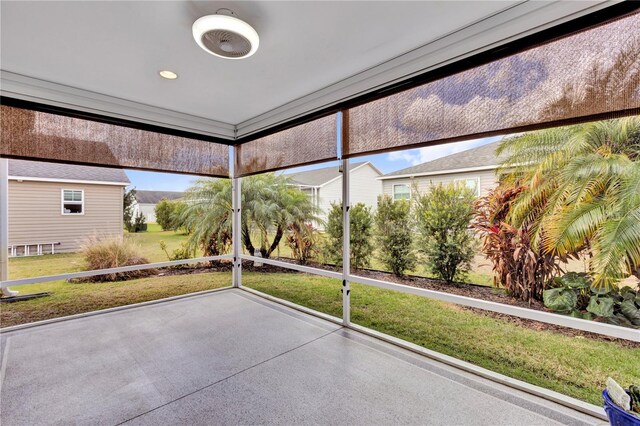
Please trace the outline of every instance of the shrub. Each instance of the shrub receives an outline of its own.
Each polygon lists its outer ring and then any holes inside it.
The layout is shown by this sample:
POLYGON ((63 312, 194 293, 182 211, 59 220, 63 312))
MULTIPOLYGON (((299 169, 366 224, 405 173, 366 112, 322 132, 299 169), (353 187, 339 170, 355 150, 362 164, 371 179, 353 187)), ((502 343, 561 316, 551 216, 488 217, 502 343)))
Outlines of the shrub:
MULTIPOLYGON (((127 239, 117 238, 113 237, 107 238, 101 238, 97 236, 92 236, 84 244, 82 248, 82 252, 85 262, 85 270, 96 270, 144 264, 149 263, 148 259, 142 256, 137 245, 127 239)), ((91 277, 82 280, 84 281, 97 282, 125 280, 147 276, 154 274, 156 270, 143 270, 117 273, 91 277)))
POLYGON ((291 249, 293 257, 301 263, 305 264, 317 254, 318 232, 310 223, 305 223, 301 224, 295 223, 289 226, 287 238, 287 244, 291 249))
POLYGON ((176 231, 181 228, 184 228, 187 233, 189 233, 189 227, 186 222, 185 213, 187 206, 185 202, 178 200, 167 200, 163 198, 155 207, 154 210, 156 218, 156 222, 160 225, 163 231, 176 231))
POLYGON ((542 300, 542 293, 549 281, 561 271, 556 257, 543 251, 532 247, 530 225, 526 224, 520 227, 515 227, 506 222, 514 201, 524 189, 521 185, 501 183, 486 196, 477 200, 475 205, 476 211, 473 225, 482 240, 481 252, 493 263, 494 279, 494 286, 504 286, 510 295, 526 301, 537 300, 542 300))
MULTIPOLYGON (((195 254, 187 242, 181 243, 180 247, 173 250, 171 254, 168 252, 166 244, 162 239, 159 243, 162 251, 164 251, 169 261, 190 259, 195 254)), ((173 268, 182 268, 187 265, 177 265, 173 268)))
POLYGON ((474 195, 473 191, 463 186, 451 183, 447 185, 439 184, 431 187, 430 191, 422 195, 415 191, 417 195, 415 201, 415 215, 418 231, 419 250, 426 255, 426 267, 434 275, 448 282, 456 280, 462 280, 470 268, 470 263, 475 254, 475 241, 469 229, 472 216, 474 195))
POLYGON ((134 226, 134 206, 136 199, 135 197, 136 193, 135 187, 131 189, 124 191, 123 198, 123 222, 125 227, 129 232, 133 232, 134 226))
POLYGON ((154 209, 157 224, 161 227, 163 231, 173 230, 172 220, 172 216, 174 208, 172 202, 164 198, 163 197, 156 205, 154 209))
MULTIPOLYGON (((370 265, 370 259, 373 248, 371 243, 371 239, 373 220, 371 209, 362 203, 358 203, 350 209, 350 244, 351 254, 350 258, 351 264, 355 269, 366 267, 370 265)), ((342 265, 342 249, 343 229, 342 222, 343 218, 342 207, 342 203, 331 203, 331 207, 328 215, 326 231, 328 236, 326 244, 324 248, 325 255, 328 260, 338 265, 342 265)))
POLYGON ((147 231, 147 228, 146 219, 142 212, 138 212, 136 216, 130 231, 135 233, 140 232, 147 231))
POLYGON ((554 288, 544 290, 543 297, 545 306, 553 311, 570 315, 574 317, 585 319, 592 319, 596 318, 613 324, 631 327, 640 328, 640 292, 629 287, 604 289, 600 286, 594 285, 593 279, 587 274, 571 272, 561 277, 556 277, 553 281, 554 288))
POLYGON ((172 202, 172 207, 173 207, 171 215, 171 230, 177 231, 181 229, 187 234, 191 234, 192 230, 186 221, 186 216, 187 204, 182 201, 177 200, 172 202))
POLYGON ((394 202, 390 195, 378 196, 377 210, 374 217, 377 231, 375 239, 380 259, 384 266, 396 275, 403 275, 405 271, 413 269, 416 263, 416 258, 412 248, 412 235, 410 209, 410 203, 406 200, 399 200, 394 202))

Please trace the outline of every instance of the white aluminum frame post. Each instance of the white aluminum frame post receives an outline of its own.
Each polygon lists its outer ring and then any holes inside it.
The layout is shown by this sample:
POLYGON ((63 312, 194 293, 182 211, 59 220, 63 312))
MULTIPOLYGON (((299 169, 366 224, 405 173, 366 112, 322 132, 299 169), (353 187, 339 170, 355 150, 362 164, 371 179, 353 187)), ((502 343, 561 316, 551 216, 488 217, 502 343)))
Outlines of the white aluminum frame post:
POLYGON ((231 180, 232 188, 232 251, 233 257, 232 280, 232 286, 239 289, 242 285, 242 278, 241 269, 242 265, 241 252, 241 184, 241 178, 235 176, 238 170, 237 163, 237 151, 234 147, 233 153, 232 170, 232 176, 231 180))
POLYGON ((349 160, 345 158, 342 162, 342 198, 343 220, 343 242, 342 265, 343 274, 342 275, 342 289, 343 301, 342 305, 343 311, 343 326, 350 326, 350 283, 349 279, 350 273, 350 190, 350 179, 349 160))
MULTIPOLYGON (((9 274, 9 246, 8 242, 9 220, 8 216, 9 212, 9 194, 8 179, 9 175, 8 168, 8 159, 0 159, 0 281, 7 281, 9 274)), ((4 296, 14 296, 19 293, 15 291, 11 291, 8 287, 2 286, 1 291, 4 296)))

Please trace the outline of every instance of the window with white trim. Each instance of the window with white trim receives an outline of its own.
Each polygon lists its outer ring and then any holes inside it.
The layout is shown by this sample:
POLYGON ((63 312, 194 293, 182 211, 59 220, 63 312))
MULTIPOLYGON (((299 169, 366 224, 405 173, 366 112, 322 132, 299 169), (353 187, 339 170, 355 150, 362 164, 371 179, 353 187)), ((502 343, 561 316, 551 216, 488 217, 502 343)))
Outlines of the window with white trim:
POLYGON ((465 185, 468 189, 472 190, 475 196, 478 197, 480 196, 480 189, 479 178, 468 178, 466 179, 458 179, 454 180, 455 185, 456 184, 465 185))
POLYGON ((84 215, 84 190, 72 190, 62 189, 62 215, 84 215))
POLYGON ((401 200, 409 200, 411 197, 411 189, 409 184, 394 184, 393 187, 393 199, 394 201, 401 200))

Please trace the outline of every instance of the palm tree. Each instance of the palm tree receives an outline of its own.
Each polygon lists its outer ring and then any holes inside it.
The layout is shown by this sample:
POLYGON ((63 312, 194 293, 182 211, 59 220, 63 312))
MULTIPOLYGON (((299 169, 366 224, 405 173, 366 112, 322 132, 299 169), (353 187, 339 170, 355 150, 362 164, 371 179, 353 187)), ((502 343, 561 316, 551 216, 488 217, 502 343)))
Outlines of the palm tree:
MULTIPOLYGON (((268 258, 278 247, 287 229, 294 223, 300 225, 316 219, 317 209, 306 194, 291 185, 288 176, 267 173, 243 178, 241 187, 242 191, 241 233, 242 243, 249 254, 254 255, 258 250, 263 258, 268 258), (257 235, 259 246, 254 245, 254 239, 257 235)), ((206 255, 215 255, 223 252, 231 242, 232 229, 231 222, 232 211, 231 202, 231 181, 227 179, 201 179, 186 193, 187 205, 182 218, 184 224, 194 230, 190 239, 190 248, 203 247, 206 255)))
POLYGON ((513 203, 508 220, 517 227, 527 224, 530 228, 531 243, 535 247, 541 247, 545 252, 566 258, 587 249, 590 255, 590 268, 597 285, 608 287, 614 285, 619 279, 633 274, 640 275, 640 116, 534 132, 505 140, 497 152, 506 156, 501 167, 507 179, 523 181, 526 188, 513 203))
POLYGON ((188 243, 189 249, 193 252, 198 248, 202 248, 205 256, 212 256, 219 255, 225 252, 231 243, 232 229, 231 184, 228 179, 199 179, 185 194, 186 205, 180 219, 184 226, 192 231, 188 243))

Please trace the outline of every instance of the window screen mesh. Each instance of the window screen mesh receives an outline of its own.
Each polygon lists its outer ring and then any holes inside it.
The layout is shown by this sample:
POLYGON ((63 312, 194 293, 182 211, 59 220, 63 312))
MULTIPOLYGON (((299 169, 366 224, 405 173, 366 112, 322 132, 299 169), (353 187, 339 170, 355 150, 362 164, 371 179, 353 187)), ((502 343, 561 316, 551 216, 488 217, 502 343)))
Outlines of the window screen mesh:
POLYGON ((242 176, 334 159, 337 159, 337 114, 329 116, 285 130, 237 146, 237 176, 242 176))
POLYGON ((539 128, 593 118, 603 118, 640 113, 640 14, 636 13, 593 28, 541 45, 484 65, 443 78, 409 90, 350 109, 346 114, 343 153, 345 157, 371 152, 431 144, 476 136, 511 133, 522 130, 539 128))
POLYGON ((229 148, 225 145, 86 120, 31 110, 1 105, 1 117, 0 155, 34 160, 53 161, 183 173, 198 175, 229 177, 229 148))

